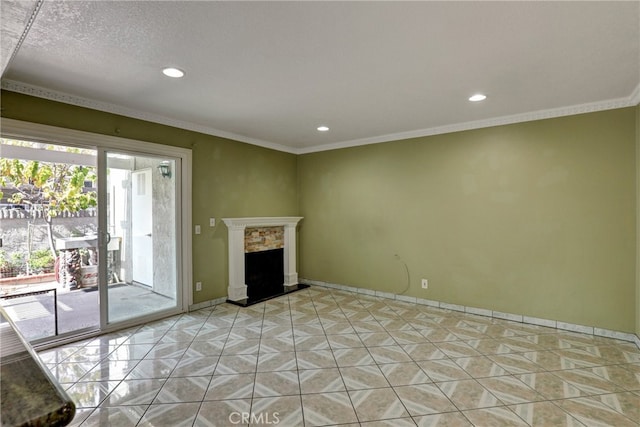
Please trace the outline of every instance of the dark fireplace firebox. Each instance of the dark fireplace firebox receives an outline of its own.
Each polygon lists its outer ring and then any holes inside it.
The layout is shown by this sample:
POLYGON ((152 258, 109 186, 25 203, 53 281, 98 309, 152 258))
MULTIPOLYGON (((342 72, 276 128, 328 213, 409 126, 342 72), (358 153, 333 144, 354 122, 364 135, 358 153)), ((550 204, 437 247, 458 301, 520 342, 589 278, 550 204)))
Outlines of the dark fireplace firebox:
POLYGON ((247 286, 247 295, 249 300, 253 301, 257 301, 283 294, 284 290, 284 249, 273 249, 257 252, 245 253, 245 282, 247 286))

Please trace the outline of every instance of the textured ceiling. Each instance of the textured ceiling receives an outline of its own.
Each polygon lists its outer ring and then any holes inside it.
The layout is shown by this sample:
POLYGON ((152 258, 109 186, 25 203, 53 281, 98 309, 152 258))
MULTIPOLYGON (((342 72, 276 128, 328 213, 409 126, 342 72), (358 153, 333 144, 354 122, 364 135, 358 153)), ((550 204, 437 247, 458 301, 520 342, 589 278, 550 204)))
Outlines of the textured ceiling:
POLYGON ((44 1, 23 42, 5 69, 5 37, 24 21, 24 2, 2 1, 2 23, 3 87, 231 138, 293 152, 302 152, 423 135, 473 127, 636 104, 640 98, 640 2, 252 2, 44 1), (161 75, 162 67, 174 65, 187 71, 183 79, 173 80, 161 75), (472 104, 466 99, 476 91, 488 94, 486 102, 472 104), (332 128, 322 134, 315 130, 322 123, 332 128))
POLYGON ((0 3, 0 15, 2 24, 0 34, 0 69, 3 74, 13 54, 17 49, 25 30, 28 26, 30 20, 37 8, 37 0, 2 0, 0 3))

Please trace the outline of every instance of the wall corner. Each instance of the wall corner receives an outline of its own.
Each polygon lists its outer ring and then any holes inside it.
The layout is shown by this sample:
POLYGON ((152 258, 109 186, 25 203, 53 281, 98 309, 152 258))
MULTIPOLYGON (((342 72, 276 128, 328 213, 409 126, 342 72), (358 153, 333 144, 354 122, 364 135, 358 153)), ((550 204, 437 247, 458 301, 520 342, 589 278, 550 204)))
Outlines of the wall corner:
POLYGON ((638 342, 640 343, 640 103, 635 107, 636 113, 635 149, 636 155, 635 163, 636 169, 636 281, 635 304, 635 312, 636 316, 635 329, 635 333, 638 338, 638 342))

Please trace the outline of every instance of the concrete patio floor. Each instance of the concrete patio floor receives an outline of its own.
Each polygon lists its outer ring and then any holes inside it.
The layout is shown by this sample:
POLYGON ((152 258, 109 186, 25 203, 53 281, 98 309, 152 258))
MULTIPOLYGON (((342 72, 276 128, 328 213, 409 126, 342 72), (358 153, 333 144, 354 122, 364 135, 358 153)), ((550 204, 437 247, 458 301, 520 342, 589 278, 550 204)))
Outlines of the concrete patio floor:
MULTIPOLYGON (((30 341, 55 335, 54 318, 54 292, 48 292, 43 294, 23 296, 9 299, 0 299, 0 303, 25 338, 30 341)), ((91 327, 98 328, 100 319, 99 296, 97 287, 67 290, 57 285, 58 331, 59 335, 73 331, 91 327)), ((174 300, 156 293, 150 289, 122 283, 109 286, 109 318, 114 321, 126 319, 139 314, 145 314, 175 306, 174 300)), ((39 288, 49 288, 56 287, 56 281, 45 284, 39 284, 39 288)))

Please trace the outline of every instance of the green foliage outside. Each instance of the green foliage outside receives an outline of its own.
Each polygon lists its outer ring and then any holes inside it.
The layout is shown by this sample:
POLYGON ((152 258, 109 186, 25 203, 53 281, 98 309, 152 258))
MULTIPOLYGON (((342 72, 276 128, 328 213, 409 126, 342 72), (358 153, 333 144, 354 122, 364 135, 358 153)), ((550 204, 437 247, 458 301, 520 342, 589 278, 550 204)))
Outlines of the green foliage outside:
POLYGON ((1 158, 0 163, 0 186, 5 187, 10 186, 17 191, 7 199, 12 203, 29 205, 33 208, 42 210, 45 215, 51 218, 55 217, 64 211, 74 212, 96 206, 97 204, 95 192, 82 192, 85 180, 95 180, 94 168, 85 166, 45 163, 37 161, 29 161, 1 158))
MULTIPOLYGON (((8 254, 4 250, 0 250, 0 277, 13 277, 17 276, 26 272, 25 255, 23 252, 19 252, 8 254)), ((45 251, 48 253, 50 251, 45 251)))
POLYGON ((36 274, 40 273, 44 273, 53 271, 54 267, 55 259, 52 255, 50 251, 46 249, 43 249, 32 252, 28 261, 31 272, 36 274))
MULTIPOLYGON (((95 181, 96 177, 95 168, 86 166, 35 161, 28 161, 17 159, 0 158, 0 187, 10 193, 6 198, 9 203, 28 206, 32 219, 42 217, 46 223, 51 257, 56 256, 52 224, 54 219, 65 211, 73 212, 97 206, 97 196, 95 191, 83 192, 84 181, 95 181)), ((4 195, 0 191, 0 198, 4 195)))

